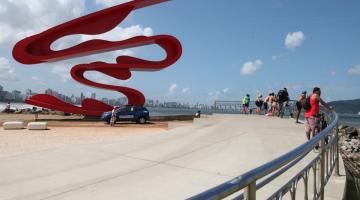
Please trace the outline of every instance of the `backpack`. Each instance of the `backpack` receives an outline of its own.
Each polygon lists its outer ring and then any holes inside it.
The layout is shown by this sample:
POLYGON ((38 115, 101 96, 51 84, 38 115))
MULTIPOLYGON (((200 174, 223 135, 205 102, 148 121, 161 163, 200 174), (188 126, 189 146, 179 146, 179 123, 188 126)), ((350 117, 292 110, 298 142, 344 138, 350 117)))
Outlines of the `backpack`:
POLYGON ((288 100, 288 98, 286 92, 284 90, 280 90, 278 93, 278 96, 279 100, 283 102, 288 100))
POLYGON ((307 97, 302 103, 302 107, 306 110, 310 110, 311 108, 310 98, 311 96, 307 97))

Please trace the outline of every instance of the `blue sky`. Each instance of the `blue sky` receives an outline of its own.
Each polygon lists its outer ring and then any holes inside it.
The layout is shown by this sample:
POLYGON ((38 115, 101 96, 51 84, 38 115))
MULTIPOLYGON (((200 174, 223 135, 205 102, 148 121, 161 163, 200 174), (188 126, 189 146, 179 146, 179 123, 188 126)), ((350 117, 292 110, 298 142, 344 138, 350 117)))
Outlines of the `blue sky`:
MULTIPOLYGON (((264 0, 260 1, 242 0, 174 0, 169 2, 134 11, 120 26, 118 31, 107 37, 114 38, 128 27, 136 27, 140 30, 134 32, 157 35, 166 34, 175 36, 181 41, 183 48, 183 55, 177 63, 159 72, 134 72, 131 80, 119 83, 140 90, 148 98, 161 100, 211 104, 215 100, 240 100, 247 92, 254 98, 258 93, 265 94, 287 87, 292 98, 304 90, 310 91, 313 86, 320 86, 323 90, 323 97, 327 100, 335 100, 360 98, 360 11, 360 0, 326 0, 316 1, 264 0)), ((35 91, 42 92, 48 87, 69 95, 74 94, 96 92, 99 97, 119 97, 117 92, 99 90, 83 85, 65 77, 72 65, 83 60, 76 60, 38 65, 25 66, 17 63, 11 58, 11 47, 14 39, 10 37, 1 39, 0 35, 0 57, 7 59, 8 63, 0 62, 0 83, 6 90, 31 88, 35 91), (5 73, 13 78, 4 78, 5 73)), ((104 8, 109 4, 89 0, 78 3, 69 3, 68 8, 80 8, 66 15, 67 11, 59 9, 61 16, 42 24, 35 19, 31 21, 33 25, 28 22, 11 22, 11 11, 1 13, 1 8, 14 9, 16 7, 5 1, 0 4, 0 27, 14 29, 13 32, 42 31, 42 28, 54 26, 66 20, 104 8)), ((160 59, 165 55, 160 48, 152 46, 130 49, 130 55, 150 59, 160 59)), ((103 58, 111 60, 114 52, 82 59, 93 61, 103 58)), ((51 10, 44 7, 39 14, 51 16, 51 10)), ((115 81, 93 73, 94 79, 115 81)), ((76 41, 76 36, 65 42, 76 41)), ((30 4, 24 0, 20 0, 19 3, 30 4)), ((122 1, 110 1, 108 3, 116 3, 122 1)), ((37 0, 42 3, 47 0, 37 0)))

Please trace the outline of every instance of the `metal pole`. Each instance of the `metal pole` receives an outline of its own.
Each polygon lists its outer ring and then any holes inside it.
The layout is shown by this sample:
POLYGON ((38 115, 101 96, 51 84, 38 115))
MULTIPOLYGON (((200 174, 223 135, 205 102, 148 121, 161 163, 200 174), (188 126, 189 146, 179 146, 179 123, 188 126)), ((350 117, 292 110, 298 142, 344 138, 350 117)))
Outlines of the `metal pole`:
POLYGON ((339 167, 339 129, 337 124, 336 128, 335 139, 335 163, 336 161, 335 168, 335 174, 336 176, 340 176, 339 167))
POLYGON ((251 183, 245 188, 244 194, 245 200, 256 200, 256 183, 255 181, 251 183))
POLYGON ((325 153, 325 138, 322 138, 320 142, 320 167, 319 180, 320 188, 319 186, 320 192, 319 190, 320 198, 322 200, 324 200, 324 185, 325 167, 325 158, 326 160, 325 153))

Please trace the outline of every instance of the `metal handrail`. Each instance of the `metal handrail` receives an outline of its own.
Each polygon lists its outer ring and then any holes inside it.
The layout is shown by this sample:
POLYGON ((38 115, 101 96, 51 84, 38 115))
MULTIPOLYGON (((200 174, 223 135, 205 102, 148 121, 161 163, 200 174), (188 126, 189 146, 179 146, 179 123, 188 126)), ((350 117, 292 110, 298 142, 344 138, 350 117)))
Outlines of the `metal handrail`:
POLYGON ((323 130, 317 135, 310 140, 287 153, 267 163, 247 172, 224 183, 212 188, 193 197, 189 198, 189 200, 219 199, 225 198, 226 197, 245 188, 246 190, 245 192, 247 196, 255 196, 255 194, 248 194, 256 192, 256 181, 272 173, 295 160, 300 157, 304 156, 310 151, 320 142, 324 143, 325 137, 330 134, 333 129, 337 127, 338 120, 338 116, 336 112, 332 111, 327 116, 332 118, 332 122, 323 130))

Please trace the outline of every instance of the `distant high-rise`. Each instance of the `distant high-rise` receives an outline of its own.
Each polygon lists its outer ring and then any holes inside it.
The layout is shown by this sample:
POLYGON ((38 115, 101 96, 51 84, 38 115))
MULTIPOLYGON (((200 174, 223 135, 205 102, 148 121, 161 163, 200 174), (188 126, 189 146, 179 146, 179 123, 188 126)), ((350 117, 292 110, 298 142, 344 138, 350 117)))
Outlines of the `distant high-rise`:
POLYGON ((72 96, 69 98, 71 98, 71 102, 74 103, 76 103, 76 98, 73 93, 72 96))
POLYGON ((30 89, 26 89, 25 94, 25 99, 26 99, 30 98, 33 94, 32 90, 30 89))
POLYGON ((91 99, 96 99, 96 93, 91 93, 91 99))
POLYGON ((53 95, 53 93, 52 89, 48 88, 50 89, 45 90, 45 94, 52 95, 53 95))
POLYGON ((4 101, 5 93, 5 91, 3 91, 3 88, 0 84, 0 101, 4 101))
POLYGON ((84 92, 81 92, 80 100, 80 104, 85 98, 85 97, 83 93, 84 92))
POLYGON ((17 90, 14 90, 12 93, 15 101, 22 101, 21 92, 17 90))

